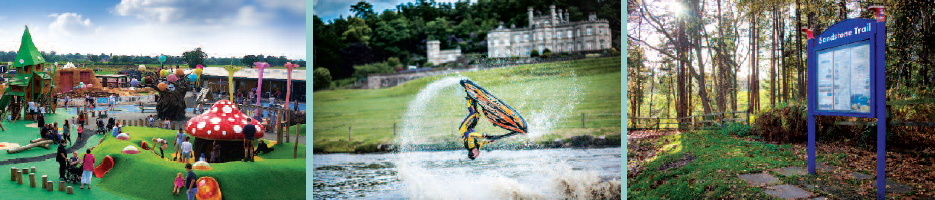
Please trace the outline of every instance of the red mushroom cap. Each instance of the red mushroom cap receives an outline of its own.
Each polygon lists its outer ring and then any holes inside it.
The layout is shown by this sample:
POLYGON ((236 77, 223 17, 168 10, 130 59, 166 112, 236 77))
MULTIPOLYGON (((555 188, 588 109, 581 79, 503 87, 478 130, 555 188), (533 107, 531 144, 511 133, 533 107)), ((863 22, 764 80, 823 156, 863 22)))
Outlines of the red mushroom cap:
MULTIPOLYGON (((243 128, 247 123, 249 117, 240 112, 236 105, 228 100, 220 100, 213 105, 208 111, 189 120, 185 128, 186 132, 194 137, 212 140, 224 140, 235 141, 244 139, 243 128)), ((257 131, 253 138, 262 138, 264 134, 264 127, 255 120, 251 122, 256 126, 257 131)))

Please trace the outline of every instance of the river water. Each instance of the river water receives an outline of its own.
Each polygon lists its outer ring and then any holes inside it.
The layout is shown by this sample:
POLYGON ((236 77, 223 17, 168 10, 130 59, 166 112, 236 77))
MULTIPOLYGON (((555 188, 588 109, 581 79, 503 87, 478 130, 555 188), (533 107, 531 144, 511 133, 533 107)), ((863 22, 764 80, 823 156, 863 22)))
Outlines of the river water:
POLYGON ((477 160, 472 161, 467 158, 465 150, 453 151, 412 152, 392 154, 322 154, 314 155, 314 190, 313 194, 315 199, 526 199, 602 199, 616 196, 618 199, 620 192, 621 152, 619 147, 595 149, 552 149, 509 151, 483 151, 477 160))

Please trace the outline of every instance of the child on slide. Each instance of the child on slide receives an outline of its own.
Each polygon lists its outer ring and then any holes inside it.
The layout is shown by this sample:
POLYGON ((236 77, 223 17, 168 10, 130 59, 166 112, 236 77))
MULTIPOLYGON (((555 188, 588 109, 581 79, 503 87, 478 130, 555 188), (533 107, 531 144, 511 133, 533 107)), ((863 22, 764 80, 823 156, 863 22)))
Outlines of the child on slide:
POLYGON ((177 175, 174 184, 173 194, 176 195, 180 194, 180 190, 183 186, 184 182, 184 177, 183 179, 182 173, 177 173, 177 175))
POLYGON ((464 143, 464 147, 468 150, 468 157, 472 160, 479 156, 480 152, 479 150, 481 146, 494 141, 517 134, 521 134, 518 132, 512 132, 507 134, 496 136, 491 136, 474 132, 474 127, 476 126, 480 113, 476 110, 477 106, 477 102, 469 97, 465 97, 467 100, 468 115, 461 124, 459 128, 460 133, 462 133, 462 138, 464 143), (487 141, 482 141, 481 138, 487 139, 487 141))

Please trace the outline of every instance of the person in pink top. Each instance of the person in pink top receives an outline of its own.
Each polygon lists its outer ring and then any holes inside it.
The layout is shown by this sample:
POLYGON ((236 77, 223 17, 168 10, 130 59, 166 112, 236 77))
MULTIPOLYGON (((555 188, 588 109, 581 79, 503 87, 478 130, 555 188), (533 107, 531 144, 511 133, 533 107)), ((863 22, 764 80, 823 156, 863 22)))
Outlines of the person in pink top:
POLYGON ((182 176, 182 173, 177 173, 177 174, 174 185, 173 194, 176 195, 180 194, 180 190, 183 186, 184 182, 184 180, 182 176))
POLYGON ((89 190, 91 187, 91 178, 92 178, 95 159, 93 154, 91 154, 91 149, 87 149, 85 154, 82 159, 84 164, 83 167, 83 172, 81 180, 81 184, 80 189, 84 189, 84 184, 87 184, 89 190))

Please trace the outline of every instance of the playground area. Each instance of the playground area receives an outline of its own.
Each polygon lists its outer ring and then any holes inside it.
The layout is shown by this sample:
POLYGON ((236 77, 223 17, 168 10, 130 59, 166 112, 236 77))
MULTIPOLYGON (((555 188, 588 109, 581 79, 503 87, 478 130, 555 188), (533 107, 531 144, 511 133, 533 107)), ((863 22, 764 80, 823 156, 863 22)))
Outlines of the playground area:
MULTIPOLYGON (((146 78, 115 82, 128 84, 109 84, 115 88, 102 87, 101 82, 90 69, 76 68, 70 63, 63 66, 46 62, 34 45, 27 29, 24 33, 16 64, 16 75, 1 85, 3 92, 0 105, 0 166, 10 170, 0 175, 6 181, 0 182, 0 188, 5 198, 26 199, 186 199, 185 186, 178 195, 172 191, 190 163, 195 176, 193 191, 197 199, 305 199, 306 176, 304 130, 296 130, 304 124, 305 102, 267 101, 246 102, 247 97, 238 97, 241 104, 234 104, 232 97, 209 97, 207 89, 197 90, 202 68, 192 70, 172 69, 148 69, 141 65, 138 69, 146 78), (59 167, 68 161, 59 160, 62 151, 66 158, 85 161, 60 173, 59 167), (84 179, 79 179, 82 170, 92 176, 86 189, 84 179), (52 123, 58 124, 57 128, 42 128, 52 123), (252 146, 246 146, 244 141, 251 141, 252 146)), ((240 69, 229 65, 227 69, 232 74, 240 69)), ((297 65, 285 63, 290 72, 297 65)), ((290 89, 285 92, 285 99, 290 99, 290 89)))

